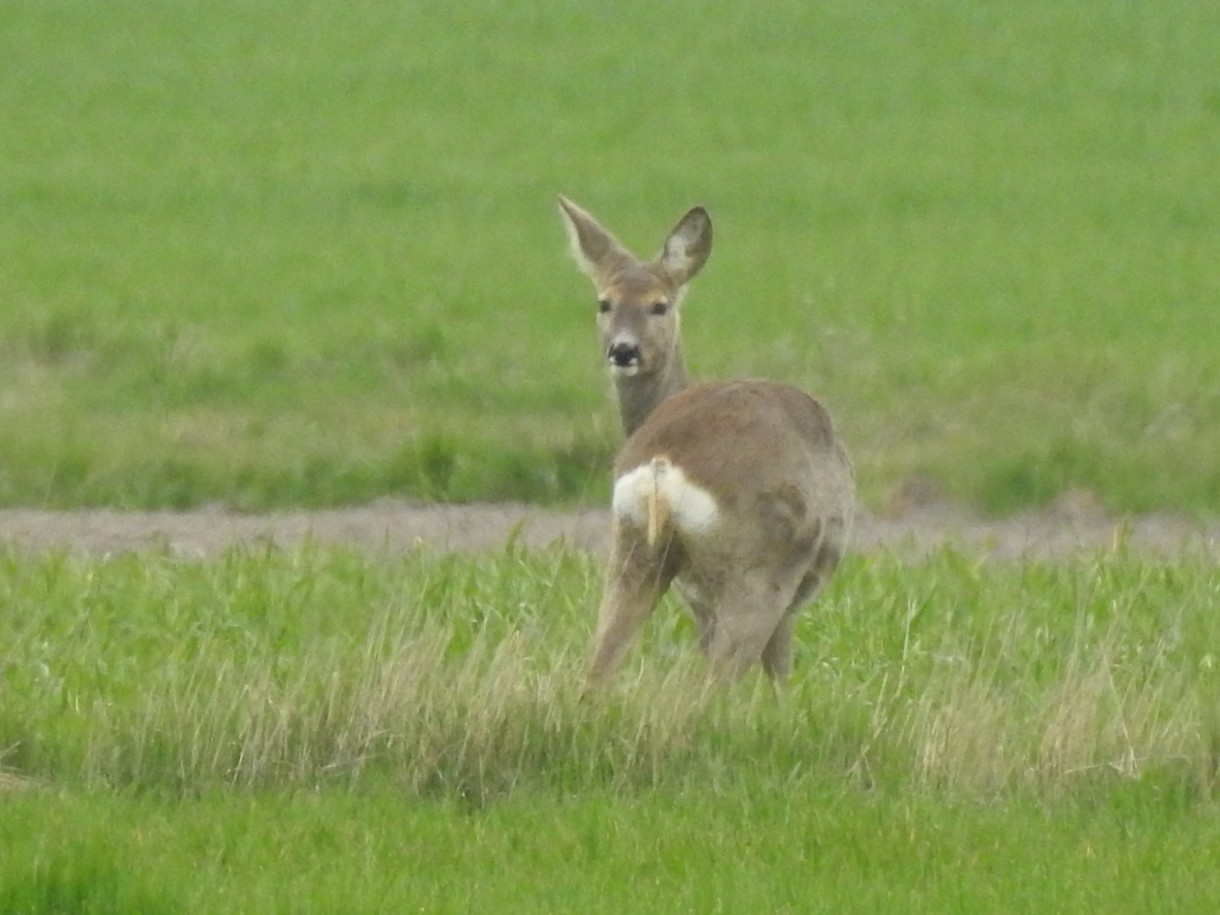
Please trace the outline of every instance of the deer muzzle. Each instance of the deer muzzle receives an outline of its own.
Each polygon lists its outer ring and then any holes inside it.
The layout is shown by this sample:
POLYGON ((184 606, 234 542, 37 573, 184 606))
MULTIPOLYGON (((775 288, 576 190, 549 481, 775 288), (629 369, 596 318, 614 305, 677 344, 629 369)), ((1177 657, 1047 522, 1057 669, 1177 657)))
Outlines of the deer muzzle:
POLYGON ((637 343, 626 341, 616 341, 609 346, 607 353, 607 359, 612 369, 622 371, 640 368, 641 350, 637 343))

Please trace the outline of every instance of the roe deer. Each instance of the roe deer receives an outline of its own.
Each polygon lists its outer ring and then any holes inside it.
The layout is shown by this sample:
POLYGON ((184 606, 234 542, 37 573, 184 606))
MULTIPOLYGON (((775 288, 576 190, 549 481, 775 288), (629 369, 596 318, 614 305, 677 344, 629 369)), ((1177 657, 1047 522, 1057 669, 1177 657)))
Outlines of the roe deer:
POLYGON ((795 387, 758 379, 689 384, 681 351, 678 307, 688 284, 711 253, 712 229, 707 210, 695 206, 678 222, 655 259, 644 263, 630 253, 586 211, 561 196, 559 202, 576 261, 596 286, 601 342, 615 384, 626 441, 614 464, 611 548, 594 649, 587 669, 590 683, 602 681, 617 668, 638 630, 673 581, 693 611, 700 643, 718 677, 734 678, 759 659, 769 677, 782 681, 790 672, 793 613, 816 594, 836 568, 845 547, 854 507, 853 467, 823 406, 795 387))

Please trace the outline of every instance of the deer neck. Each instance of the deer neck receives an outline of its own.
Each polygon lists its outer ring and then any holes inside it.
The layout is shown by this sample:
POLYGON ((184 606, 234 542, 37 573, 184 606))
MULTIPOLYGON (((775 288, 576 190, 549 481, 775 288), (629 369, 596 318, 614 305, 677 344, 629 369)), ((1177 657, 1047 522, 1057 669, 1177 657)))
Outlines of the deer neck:
POLYGON ((684 361, 680 347, 675 347, 667 363, 660 371, 644 375, 617 375, 614 380, 619 403, 620 415, 625 435, 629 437, 642 425, 654 409, 665 399, 687 388, 689 384, 684 361))

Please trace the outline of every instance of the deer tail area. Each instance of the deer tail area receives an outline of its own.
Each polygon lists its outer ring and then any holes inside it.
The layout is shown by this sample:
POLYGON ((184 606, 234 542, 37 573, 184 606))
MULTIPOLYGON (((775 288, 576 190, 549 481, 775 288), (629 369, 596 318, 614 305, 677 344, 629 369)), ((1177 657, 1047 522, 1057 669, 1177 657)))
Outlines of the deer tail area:
POLYGON ((655 548, 673 533, 696 537, 714 529, 720 521, 720 509, 715 499, 709 491, 689 480, 683 471, 666 456, 661 455, 625 473, 615 481, 612 509, 617 518, 644 531, 650 548, 655 548))

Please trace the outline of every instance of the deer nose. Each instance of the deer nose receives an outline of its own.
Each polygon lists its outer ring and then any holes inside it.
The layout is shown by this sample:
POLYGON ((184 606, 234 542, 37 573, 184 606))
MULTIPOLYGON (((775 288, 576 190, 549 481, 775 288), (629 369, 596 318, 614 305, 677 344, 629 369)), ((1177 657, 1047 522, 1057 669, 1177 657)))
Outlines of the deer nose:
POLYGON ((639 364, 641 353, 639 345, 634 343, 620 341, 612 344, 607 351, 608 361, 614 366, 620 368, 628 368, 639 364))

